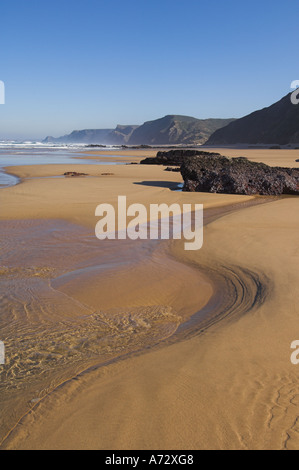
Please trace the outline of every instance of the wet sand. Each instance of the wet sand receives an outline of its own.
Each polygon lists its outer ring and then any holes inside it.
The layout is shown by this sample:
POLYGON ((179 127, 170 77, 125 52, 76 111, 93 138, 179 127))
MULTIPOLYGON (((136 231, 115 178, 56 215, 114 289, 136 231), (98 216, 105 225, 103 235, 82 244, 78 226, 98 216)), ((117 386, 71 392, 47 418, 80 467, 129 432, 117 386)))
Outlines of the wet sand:
MULTIPOLYGON (((3 312, 9 312, 2 324, 15 355, 5 378, 1 416, 2 448, 97 448, 102 449, 289 448, 298 447, 296 391, 296 367, 290 364, 290 343, 296 338, 298 282, 297 264, 298 238, 298 198, 272 199, 269 203, 254 205, 254 198, 204 194, 188 194, 172 191, 180 178, 180 174, 164 172, 160 167, 116 166, 98 169, 88 165, 78 170, 91 174, 91 178, 69 179, 46 178, 73 169, 56 166, 16 168, 12 171, 22 179, 21 185, 0 191, 3 263, 1 257, 1 287, 5 293, 3 312), (116 203, 116 194, 126 194, 130 202, 201 202, 210 210, 205 229, 204 248, 198 252, 184 252, 181 242, 118 244, 97 248, 99 242, 93 239, 94 207, 101 202, 116 203), (100 176, 98 171, 115 173, 110 176, 100 176), (239 203, 232 211, 224 208, 239 203), (127 360, 116 361, 121 356, 127 360)), ((272 161, 270 152, 264 157, 272 161)))

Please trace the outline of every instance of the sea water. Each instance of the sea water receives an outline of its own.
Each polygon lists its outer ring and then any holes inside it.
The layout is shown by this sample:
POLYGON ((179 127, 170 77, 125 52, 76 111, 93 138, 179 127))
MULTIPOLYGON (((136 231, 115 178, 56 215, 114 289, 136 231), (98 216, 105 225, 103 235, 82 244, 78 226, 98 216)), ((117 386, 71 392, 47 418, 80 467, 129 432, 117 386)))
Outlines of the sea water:
MULTIPOLYGON (((107 164, 107 161, 94 160, 90 161, 82 157, 82 151, 88 151, 85 144, 72 144, 68 145, 56 144, 44 144, 40 142, 36 142, 28 141, 24 142, 12 141, 0 141, 0 189, 6 187, 12 186, 18 183, 18 178, 8 174, 4 171, 4 168, 12 166, 34 165, 57 164, 67 164, 71 163, 76 164, 107 164)), ((108 164, 117 164, 113 160, 113 147, 108 147, 103 150, 107 150, 111 151, 111 162, 108 164)))

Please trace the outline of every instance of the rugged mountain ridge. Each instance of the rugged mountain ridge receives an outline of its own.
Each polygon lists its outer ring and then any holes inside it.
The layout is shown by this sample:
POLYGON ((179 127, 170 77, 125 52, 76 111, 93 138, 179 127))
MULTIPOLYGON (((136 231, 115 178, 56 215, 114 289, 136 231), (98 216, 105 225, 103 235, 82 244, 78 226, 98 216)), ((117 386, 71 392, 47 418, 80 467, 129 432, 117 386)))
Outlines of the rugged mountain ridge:
POLYGON ((118 125, 115 129, 97 129, 75 130, 71 134, 67 135, 57 138, 49 136, 42 142, 47 143, 51 142, 54 143, 81 143, 92 144, 115 145, 121 145, 127 143, 132 133, 138 126, 131 125, 125 126, 118 125))
POLYGON ((57 138, 49 136, 42 142, 46 143, 80 143, 110 145, 196 145, 203 144, 214 131, 230 123, 234 119, 210 119, 202 120, 187 116, 169 115, 163 118, 147 122, 140 126, 136 125, 119 125, 114 129, 91 129, 74 131, 70 134, 57 138))
POLYGON ((212 134, 205 145, 257 144, 274 144, 283 145, 299 143, 299 105, 292 104, 291 99, 291 94, 288 94, 279 101, 268 107, 250 114, 227 125, 227 126, 217 130, 212 134))
POLYGON ((168 145, 183 144, 187 145, 198 144, 203 144, 214 131, 232 122, 232 119, 210 119, 202 120, 187 116, 173 115, 169 115, 160 119, 152 121, 148 121, 134 131, 129 141, 129 144, 134 145, 148 144, 151 145, 168 145))

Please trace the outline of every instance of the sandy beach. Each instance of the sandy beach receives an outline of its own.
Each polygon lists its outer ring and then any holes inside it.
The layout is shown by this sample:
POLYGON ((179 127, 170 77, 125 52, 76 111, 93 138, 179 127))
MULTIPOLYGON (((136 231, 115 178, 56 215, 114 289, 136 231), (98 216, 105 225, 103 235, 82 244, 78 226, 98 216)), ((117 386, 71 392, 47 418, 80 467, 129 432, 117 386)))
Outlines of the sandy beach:
MULTIPOLYGON (((0 375, 1 410, 0 449, 250 449, 295 449, 299 446, 297 369, 290 361, 290 343, 298 338, 296 299, 299 293, 298 255, 299 201, 296 197, 267 198, 213 194, 177 192, 178 184, 182 182, 181 173, 167 172, 163 167, 136 165, 109 165, 109 154, 103 150, 90 152, 85 158, 107 159, 107 165, 43 165, 10 167, 8 172, 20 178, 20 184, 0 191, 1 261, 0 271, 1 305, 1 339, 7 346, 8 363, 0 375), (129 203, 177 203, 205 204, 204 246, 199 252, 185 252, 182 241, 98 241, 94 234, 96 206, 103 202, 116 206, 118 195, 126 195, 129 203), (70 178, 61 177, 67 171, 85 172, 88 177, 70 178)), ((299 150, 215 149, 226 156, 245 156, 252 160, 275 166, 299 167, 299 150)), ((138 163, 143 156, 153 156, 157 151, 119 151, 119 161, 138 163)))

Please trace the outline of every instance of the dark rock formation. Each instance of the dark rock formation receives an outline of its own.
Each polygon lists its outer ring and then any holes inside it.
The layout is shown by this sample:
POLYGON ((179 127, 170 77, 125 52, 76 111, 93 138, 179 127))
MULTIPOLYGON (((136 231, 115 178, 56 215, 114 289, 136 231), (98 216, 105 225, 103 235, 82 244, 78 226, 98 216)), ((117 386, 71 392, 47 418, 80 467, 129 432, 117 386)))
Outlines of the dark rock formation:
POLYGON ((94 144, 91 144, 87 145, 84 147, 89 148, 107 148, 107 147, 106 145, 94 144))
POLYGON ((72 172, 67 172, 63 174, 65 175, 63 176, 70 177, 75 177, 88 176, 88 175, 84 173, 72 172))
POLYGON ((180 172, 180 167, 168 167, 163 171, 176 172, 180 172))
POLYGON ((246 195, 275 195, 288 194, 299 195, 299 169, 276 167, 271 167, 261 163, 257 163, 250 161, 243 157, 229 159, 223 156, 198 156, 187 157, 181 165, 181 171, 184 181, 184 186, 183 191, 193 191, 217 193, 222 193, 246 195))
POLYGON ((183 191, 192 191, 235 194, 246 195, 273 195, 290 194, 299 195, 299 169, 292 168, 272 167, 266 165, 262 163, 253 162, 244 157, 234 158, 231 159, 223 156, 218 153, 205 152, 198 150, 184 150, 178 149, 167 152, 158 152, 156 158, 147 158, 141 161, 140 164, 159 165, 164 165, 168 171, 176 171, 175 167, 179 167, 184 180, 184 186, 183 191))
POLYGON ((153 165, 177 166, 181 166, 181 165, 187 157, 209 156, 211 157, 215 156, 219 156, 221 154, 215 153, 206 152, 195 150, 187 150, 178 149, 165 152, 158 152, 156 157, 150 157, 145 159, 140 162, 140 164, 153 165))

